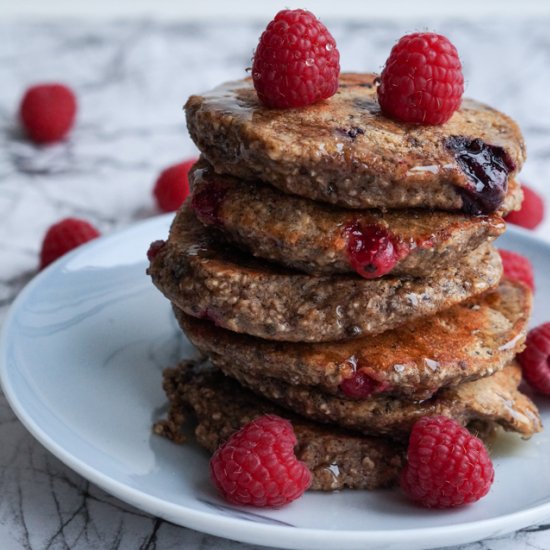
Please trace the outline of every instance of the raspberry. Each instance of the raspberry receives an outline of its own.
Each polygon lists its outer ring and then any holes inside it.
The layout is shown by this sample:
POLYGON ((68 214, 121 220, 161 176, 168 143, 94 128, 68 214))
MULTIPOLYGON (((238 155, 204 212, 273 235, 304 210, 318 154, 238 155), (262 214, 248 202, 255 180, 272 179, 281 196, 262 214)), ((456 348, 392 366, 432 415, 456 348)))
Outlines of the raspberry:
POLYGON ((264 415, 247 424, 232 436, 215 451, 210 463, 210 470, 213 481, 226 500, 234 504, 244 504, 262 507, 272 507, 284 505, 301 496, 311 483, 311 473, 303 462, 298 461, 294 453, 296 439, 291 423, 275 415, 264 415))
POLYGON ((197 192, 195 191, 192 196, 191 205, 200 221, 207 225, 223 225, 220 213, 224 199, 228 190, 227 184, 221 180, 213 180, 209 186, 197 192))
POLYGON ((505 219, 506 221, 523 227, 529 229, 534 229, 543 221, 544 215, 544 202, 542 197, 532 189, 522 183, 522 188, 524 196, 520 211, 514 211, 508 214, 505 219))
POLYGON ((530 287, 533 293, 535 289, 533 268, 529 260, 525 257, 517 253, 505 250, 499 249, 499 251, 503 264, 504 277, 514 281, 519 281, 524 283, 530 287))
POLYGON ((518 359, 521 365, 524 378, 535 390, 546 395, 550 395, 550 323, 547 322, 531 330, 528 335, 526 341, 526 347, 524 351, 518 355, 518 359))
POLYGON ((347 239, 347 253, 350 264, 358 274, 367 279, 371 279, 383 276, 392 270, 401 257, 407 254, 403 251, 394 238, 386 229, 375 224, 368 224, 362 225, 357 222, 352 222, 344 227, 344 234, 347 239))
POLYGON ((158 240, 152 241, 147 251, 147 257, 150 262, 154 260, 154 259, 163 247, 165 246, 166 242, 163 240, 158 240))
POLYGON ((459 107, 464 88, 464 82, 460 60, 454 46, 446 37, 433 33, 414 33, 402 37, 393 48, 380 77, 380 84, 378 88, 378 98, 382 112, 387 116, 403 122, 430 125, 437 125, 445 123, 459 107))
POLYGON ((337 91, 339 71, 339 55, 334 38, 323 24, 311 13, 305 10, 281 10, 269 24, 261 36, 253 59, 252 75, 254 86, 261 102, 268 107, 277 108, 303 107, 332 96, 337 91))
POLYGON ((53 83, 51 84, 41 84, 30 87, 24 94, 20 107, 20 119, 27 134, 35 143, 51 143, 59 141, 65 137, 73 125, 77 108, 77 103, 75 95, 71 89, 62 84, 53 83))
POLYGON ((382 383, 376 380, 363 371, 359 370, 350 377, 345 379, 340 383, 339 388, 346 396, 352 399, 365 399, 374 393, 378 393, 386 390, 390 387, 386 383, 382 383))
POLYGON ((401 474, 400 483, 403 490, 412 500, 423 506, 430 508, 450 508, 474 502, 486 495, 494 479, 494 469, 486 448, 480 439, 474 436, 452 419, 442 416, 422 417, 415 423, 410 436, 407 454, 407 463, 401 474))
POLYGON ((188 174, 197 159, 192 159, 169 167, 162 171, 156 181, 153 191, 158 207, 164 212, 173 212, 179 209, 189 194, 189 187, 188 174))
POLYGON ((76 218, 66 218, 51 226, 46 233, 42 245, 40 256, 40 269, 42 269, 74 248, 99 236, 99 231, 92 225, 84 220, 76 218))

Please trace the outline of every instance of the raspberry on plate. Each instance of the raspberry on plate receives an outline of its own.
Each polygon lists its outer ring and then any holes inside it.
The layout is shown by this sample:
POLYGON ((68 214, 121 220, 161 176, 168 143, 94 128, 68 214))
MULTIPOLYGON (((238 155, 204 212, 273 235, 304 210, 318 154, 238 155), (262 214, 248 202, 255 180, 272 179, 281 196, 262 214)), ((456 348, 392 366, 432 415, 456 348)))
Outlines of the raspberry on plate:
POLYGON ((380 84, 378 88, 378 98, 382 112, 387 116, 403 122, 428 125, 439 125, 445 123, 460 106, 464 85, 461 63, 455 47, 446 37, 435 33, 423 32, 403 36, 392 49, 380 77, 380 84))
POLYGON ((21 102, 19 111, 22 124, 29 138, 37 143, 52 143, 62 140, 73 126, 77 109, 77 102, 74 92, 65 85, 57 83, 41 84, 30 87, 25 93, 21 102))
POLYGON ((534 229, 544 220, 544 202, 542 197, 532 189, 524 184, 522 184, 521 187, 523 191, 524 197, 520 210, 511 212, 506 216, 505 220, 510 223, 521 226, 528 229, 534 229))
POLYGON ((504 277, 514 281, 521 281, 530 287, 533 293, 535 289, 533 268, 529 260, 520 254, 508 250, 498 249, 503 263, 503 275, 504 277))
POLYGON ((158 207, 164 212, 173 212, 178 210, 189 194, 189 187, 188 174, 193 165, 196 163, 197 159, 191 159, 171 166, 163 170, 158 177, 154 185, 153 194, 156 200, 158 207))
POLYGON ((255 89, 261 102, 269 108, 291 108, 307 106, 334 95, 338 88, 339 64, 339 53, 334 39, 326 27, 309 10, 281 10, 268 25, 261 37, 253 58, 252 77, 255 89))
POLYGON ((518 357, 524 378, 534 389, 543 394, 550 395, 550 323, 547 322, 531 330, 528 334, 526 341, 526 348, 518 357))
POLYGON ((87 221, 76 218, 66 218, 48 228, 43 241, 40 256, 40 269, 42 269, 71 250, 99 236, 99 231, 87 221))
POLYGON ((257 418, 244 426, 216 450, 210 462, 211 477, 224 498, 230 503, 263 507, 276 507, 289 503, 301 496, 311 483, 311 473, 305 464, 297 459, 294 453, 296 439, 291 423, 275 415, 266 415, 257 418))
POLYGON ((482 441, 452 419, 442 416, 422 417, 415 423, 410 436, 407 454, 407 463, 402 472, 400 482, 403 491, 415 502, 428 508, 450 508, 475 502, 487 494, 494 478, 494 469, 488 453, 482 441))

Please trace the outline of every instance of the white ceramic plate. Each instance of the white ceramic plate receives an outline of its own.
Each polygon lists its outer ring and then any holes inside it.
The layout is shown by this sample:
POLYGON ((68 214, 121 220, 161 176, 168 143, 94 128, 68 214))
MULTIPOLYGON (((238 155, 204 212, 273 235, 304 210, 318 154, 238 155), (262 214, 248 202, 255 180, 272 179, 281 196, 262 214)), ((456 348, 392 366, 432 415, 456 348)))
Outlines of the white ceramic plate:
MULTIPOLYGON (((147 244, 166 235, 171 216, 156 218, 119 233, 88 244, 51 266, 32 281, 14 303, 3 330, 0 359, 3 388, 15 412, 32 434, 46 447, 70 467, 109 492, 132 505, 173 522, 205 532, 245 542, 290 548, 344 549, 351 548, 424 548, 464 543, 508 532, 550 517, 550 438, 543 433, 524 443, 508 435, 495 451, 496 480, 488 496, 475 505, 452 511, 427 511, 411 505, 395 490, 370 492, 346 491, 332 494, 310 493, 282 510, 239 509, 222 503, 208 481, 208 455, 193 443, 177 446, 151 433, 151 424, 163 415, 166 400, 161 387, 161 370, 193 352, 176 327, 168 304, 145 275, 147 244)), ((534 262, 538 285, 533 325, 547 320, 550 291, 543 275, 550 273, 550 246, 522 231, 511 229, 499 243, 501 247, 521 251, 534 262)), ((545 420, 550 424, 550 402, 537 398, 545 420)))

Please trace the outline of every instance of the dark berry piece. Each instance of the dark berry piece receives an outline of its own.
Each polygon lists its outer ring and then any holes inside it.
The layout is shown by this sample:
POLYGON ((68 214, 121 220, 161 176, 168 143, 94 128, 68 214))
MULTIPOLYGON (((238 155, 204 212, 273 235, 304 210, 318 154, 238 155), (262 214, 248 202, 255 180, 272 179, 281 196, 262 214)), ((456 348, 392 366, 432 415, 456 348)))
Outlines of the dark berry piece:
POLYGON ((414 33, 402 37, 392 49, 390 55, 380 76, 380 84, 377 91, 381 110, 387 116, 403 122, 428 125, 437 125, 445 123, 460 106, 464 85, 461 63, 456 50, 452 43, 445 37, 434 33, 414 33))
POLYGON ((49 83, 32 86, 24 94, 19 111, 22 124, 29 138, 37 143, 52 143, 62 140, 68 133, 74 124, 77 108, 77 101, 74 92, 65 85, 57 83, 49 83))
POLYGON ((228 190, 228 186, 222 181, 218 180, 214 180, 207 187, 196 193, 193 193, 191 200, 191 205, 200 221, 207 225, 223 225, 220 215, 220 212, 223 202, 228 190))
POLYGON ((254 57, 252 71, 253 82, 260 101, 269 108, 288 108, 303 107, 331 97, 337 91, 339 72, 339 54, 334 39, 326 27, 311 13, 305 10, 281 10, 269 24, 261 36, 254 57))
POLYGON ((151 243, 147 252, 147 257, 149 261, 153 261, 154 259, 166 243, 164 240, 156 240, 151 243))
POLYGON ((207 307, 207 308, 199 312, 198 317, 202 319, 210 321, 217 326, 224 326, 223 320, 223 316, 220 315, 219 311, 215 308, 211 307, 207 307))
POLYGON ((445 140, 445 145, 453 154, 460 168, 467 177, 470 183, 469 188, 458 188, 463 198, 463 209, 465 213, 472 215, 487 214, 496 211, 505 198, 508 186, 508 176, 516 167, 508 154, 502 147, 488 144, 479 139, 473 139, 462 136, 451 136, 445 140))
POLYGON ((341 134, 348 137, 353 140, 355 140, 356 139, 358 135, 364 135, 365 131, 362 127, 352 127, 347 129, 345 128, 338 128, 337 131, 341 134))
POLYGON ((387 388, 385 384, 381 383, 373 378, 363 371, 358 370, 350 377, 345 379, 340 383, 339 388, 347 397, 354 399, 364 399, 375 393, 379 393, 387 388))

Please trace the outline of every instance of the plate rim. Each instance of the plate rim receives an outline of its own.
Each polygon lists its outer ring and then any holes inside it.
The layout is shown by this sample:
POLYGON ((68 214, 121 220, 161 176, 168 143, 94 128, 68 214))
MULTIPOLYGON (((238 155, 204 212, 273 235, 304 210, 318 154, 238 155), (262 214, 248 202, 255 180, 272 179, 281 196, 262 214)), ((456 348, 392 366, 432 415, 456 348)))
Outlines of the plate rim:
MULTIPOLYGON (((21 305, 49 273, 60 269, 74 258, 117 238, 143 230, 150 226, 161 226, 173 218, 173 214, 164 214, 136 223, 93 240, 63 256, 32 278, 18 294, 9 308, 1 327, 0 342, 0 384, 11 409, 22 424, 38 442, 68 467, 110 494, 137 508, 182 526, 212 535, 228 538, 250 544, 266 544, 266 536, 276 537, 277 543, 283 543, 285 548, 310 548, 313 543, 318 548, 334 548, 332 537, 338 536, 338 545, 343 549, 350 549, 369 544, 391 544, 410 543, 418 539, 426 549, 425 543, 437 546, 452 538, 454 545, 471 542, 488 537, 506 534, 535 523, 550 515, 550 493, 546 502, 500 516, 450 525, 392 530, 377 530, 323 529, 307 527, 293 527, 254 522, 213 512, 196 510, 185 505, 173 503, 139 490, 109 476, 68 451, 48 433, 42 430, 25 408, 11 384, 8 360, 6 353, 14 319, 21 305)), ((550 252, 550 243, 528 230, 508 225, 507 232, 533 242, 550 252)))

